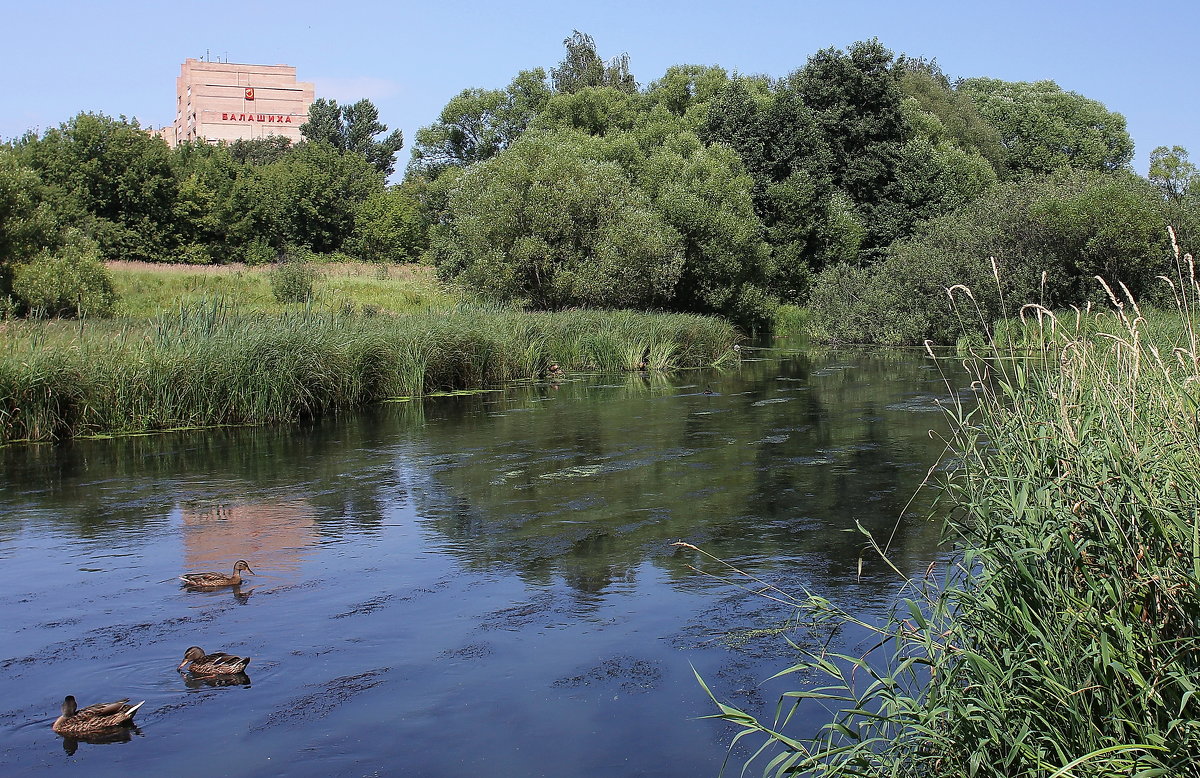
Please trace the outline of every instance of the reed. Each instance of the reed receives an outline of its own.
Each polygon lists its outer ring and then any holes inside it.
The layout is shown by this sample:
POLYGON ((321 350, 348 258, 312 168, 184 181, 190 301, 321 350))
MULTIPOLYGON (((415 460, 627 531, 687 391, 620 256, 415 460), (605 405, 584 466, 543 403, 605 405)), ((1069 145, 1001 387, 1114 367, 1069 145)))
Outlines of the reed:
MULTIPOLYGON (((796 606, 836 625, 854 624, 874 632, 873 651, 860 655, 809 652, 784 672, 804 679, 766 722, 722 703, 716 716, 738 724, 743 736, 760 734, 763 774, 930 776, 1200 776, 1200 421, 1200 357, 1194 315, 1200 296, 1191 257, 1178 257, 1180 272, 1172 282, 1178 307, 1173 323, 1144 315, 1124 289, 1110 290, 1112 312, 1056 314, 1027 305, 1006 335, 1013 346, 970 350, 965 360, 940 358, 945 369, 972 370, 978 404, 950 409, 955 431, 947 451, 958 463, 941 493, 950 560, 917 579, 906 578, 907 596, 886 624, 866 623, 812 594, 795 598, 796 606), (829 720, 817 736, 791 734, 798 710, 815 704, 829 707, 829 720)), ((951 296, 969 303, 970 290, 958 289, 951 296)))
POLYGON ((737 335, 731 325, 714 318, 687 315, 591 311, 532 313, 461 305, 452 309, 395 316, 321 310, 314 306, 287 309, 275 315, 246 315, 215 298, 143 321, 8 322, 0 333, 0 442, 56 440, 80 435, 115 434, 186 427, 287 421, 394 398, 417 396, 434 391, 487 386, 510 380, 544 375, 551 360, 567 371, 615 371, 635 368, 634 357, 649 354, 656 369, 709 365, 727 358, 737 335))

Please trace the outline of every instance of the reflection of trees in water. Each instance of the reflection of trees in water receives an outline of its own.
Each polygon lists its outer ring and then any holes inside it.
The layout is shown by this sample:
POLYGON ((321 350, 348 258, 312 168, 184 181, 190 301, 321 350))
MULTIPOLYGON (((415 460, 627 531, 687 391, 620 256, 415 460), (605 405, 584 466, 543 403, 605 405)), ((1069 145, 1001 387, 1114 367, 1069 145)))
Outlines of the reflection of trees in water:
MULTIPOLYGON (((0 532, 7 522, 22 522, 23 509, 39 512, 39 520, 64 525, 82 538, 101 538, 114 533, 126 535, 161 527, 175 505, 182 504, 186 513, 228 510, 253 510, 250 500, 261 506, 305 502, 311 510, 303 522, 313 522, 318 534, 341 533, 348 525, 357 529, 380 525, 385 507, 406 498, 394 488, 391 458, 379 454, 409 430, 418 428, 424 420, 422 403, 383 404, 358 415, 288 426, 255 428, 221 428, 105 440, 78 440, 59 446, 17 446, 0 449, 0 478, 22 486, 20 500, 11 492, 0 492, 0 532)), ((240 557, 235 550, 228 563, 240 557)))
MULTIPOLYGON (((648 557, 681 581, 693 579, 688 558, 670 553, 668 542, 684 538, 720 555, 766 569, 799 556, 822 561, 826 575, 851 582, 864 539, 853 531, 856 521, 887 536, 941 448, 927 433, 942 423, 940 415, 887 407, 914 396, 938 391, 915 357, 856 355, 841 368, 842 353, 817 361, 801 356, 779 362, 747 362, 722 377, 675 375, 674 386, 698 382, 699 389, 646 384, 635 375, 619 387, 579 381, 562 387, 557 401, 536 403, 537 392, 489 407, 492 418, 479 414, 443 419, 437 437, 429 439, 430 458, 442 457, 416 495, 418 512, 450 541, 450 550, 474 568, 511 567, 533 582, 556 575, 581 592, 595 593, 632 576, 648 557), (710 383, 718 394, 701 393, 710 383)), ((891 549, 901 558, 926 559, 939 529, 933 522, 918 522, 899 533, 891 549)))
MULTIPOLYGON (((943 423, 939 415, 889 407, 918 395, 944 392, 917 356, 901 353, 807 352, 777 361, 744 361, 721 372, 635 373, 622 376, 569 376, 559 382, 512 385, 501 392, 378 406, 359 414, 288 427, 219 429, 156 436, 0 450, 0 472, 13 483, 49 485, 24 492, 21 503, 85 536, 160 526, 174 504, 198 514, 217 507, 251 513, 274 506, 304 506, 289 520, 306 536, 295 543, 380 527, 391 510, 412 507, 464 564, 481 569, 512 568, 532 584, 562 579, 580 594, 593 594, 634 578, 648 558, 682 585, 696 585, 688 557, 674 554, 668 543, 681 538, 763 571, 801 556, 824 563, 823 574, 851 578, 862 543, 853 523, 888 532, 941 447, 926 431, 943 423)), ((913 563, 931 548, 938 528, 931 524, 906 527, 892 550, 913 563)), ((212 564, 220 568, 246 556, 223 543, 211 548, 212 564)), ((13 494, 0 494, 0 513, 10 513, 13 494)))

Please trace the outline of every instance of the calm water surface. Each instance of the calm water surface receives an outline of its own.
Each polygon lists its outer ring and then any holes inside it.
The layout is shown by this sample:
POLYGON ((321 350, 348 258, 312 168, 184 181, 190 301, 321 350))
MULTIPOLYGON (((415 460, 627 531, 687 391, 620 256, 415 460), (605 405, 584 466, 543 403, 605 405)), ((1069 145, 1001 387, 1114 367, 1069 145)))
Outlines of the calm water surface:
MULTIPOLYGON (((789 610, 715 577, 721 567, 671 543, 685 540, 797 595, 806 588, 867 615, 885 610, 898 591, 894 574, 868 560, 860 572, 858 522, 887 537, 900 566, 919 572, 936 556, 937 529, 920 498, 896 521, 942 450, 943 419, 934 402, 948 395, 942 378, 920 354, 766 350, 724 372, 590 376, 376 408, 364 413, 289 428, 224 430, 0 450, 0 775, 141 775, 716 776, 733 732, 720 722, 698 718, 714 711, 692 669, 723 699, 769 718, 779 694, 798 680, 763 682, 793 658, 785 638, 807 645, 830 639, 794 625, 789 610), (86 704, 123 697, 147 700, 129 743, 70 745, 49 729, 66 693, 86 704), (244 684, 221 687, 198 684, 173 670, 192 644, 254 657, 244 684), (257 573, 236 591, 188 592, 174 578, 185 570, 231 569, 243 557, 257 573)), ((837 634, 833 642, 852 649, 862 636, 837 634)))

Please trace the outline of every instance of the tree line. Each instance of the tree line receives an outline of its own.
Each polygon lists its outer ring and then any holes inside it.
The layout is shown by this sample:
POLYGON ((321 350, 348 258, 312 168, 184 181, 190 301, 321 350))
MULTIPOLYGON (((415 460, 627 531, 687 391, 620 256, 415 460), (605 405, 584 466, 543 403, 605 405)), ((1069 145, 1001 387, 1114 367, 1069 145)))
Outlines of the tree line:
POLYGON ((504 89, 465 89, 449 101, 434 122, 418 130, 402 183, 387 184, 404 139, 386 130, 369 100, 345 106, 318 99, 294 147, 281 139, 168 147, 130 121, 85 113, 41 135, 30 134, 0 148, 0 292, 10 292, 20 266, 67 252, 107 259, 197 262, 270 261, 296 248, 375 261, 428 260, 443 276, 489 297, 535 309, 621 307, 719 313, 750 327, 767 326, 781 303, 807 306, 826 338, 907 343, 957 327, 944 287, 973 283, 986 315, 996 315, 1000 297, 1065 306, 1093 299, 1095 273, 1149 295, 1171 257, 1165 225, 1173 224, 1188 251, 1196 231, 1200 185, 1184 148, 1156 149, 1149 179, 1131 172, 1133 145, 1121 115, 1049 81, 1026 83, 983 78, 951 79, 932 61, 895 55, 876 40, 820 51, 785 77, 739 74, 717 66, 675 65, 643 88, 633 76, 628 55, 602 59, 591 36, 575 31, 557 66, 520 71, 504 89))

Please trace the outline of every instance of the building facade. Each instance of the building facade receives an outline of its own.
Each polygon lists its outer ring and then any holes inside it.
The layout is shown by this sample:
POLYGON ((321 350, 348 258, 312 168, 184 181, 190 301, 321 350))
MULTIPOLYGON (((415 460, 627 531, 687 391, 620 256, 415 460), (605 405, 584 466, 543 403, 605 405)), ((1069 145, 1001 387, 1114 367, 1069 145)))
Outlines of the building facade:
POLYGON ((230 142, 240 139, 258 139, 271 135, 281 135, 295 142, 303 140, 299 128, 307 120, 309 107, 314 99, 314 84, 296 81, 296 68, 286 65, 261 65, 206 61, 188 58, 182 65, 177 82, 177 114, 172 128, 163 134, 172 147, 186 141, 230 142))

